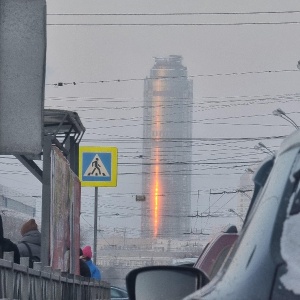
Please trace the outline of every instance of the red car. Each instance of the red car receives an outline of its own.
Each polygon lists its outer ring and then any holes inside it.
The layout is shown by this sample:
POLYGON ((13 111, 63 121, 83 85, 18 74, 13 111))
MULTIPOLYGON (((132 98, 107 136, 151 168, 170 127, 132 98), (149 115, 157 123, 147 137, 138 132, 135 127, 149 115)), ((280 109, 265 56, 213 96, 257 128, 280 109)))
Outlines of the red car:
POLYGON ((219 234, 210 241, 206 246, 199 257, 197 261, 194 265, 194 267, 201 270, 205 272, 209 279, 213 278, 220 268, 225 260, 229 251, 237 239, 238 238, 238 234, 236 226, 230 226, 228 229, 219 234))

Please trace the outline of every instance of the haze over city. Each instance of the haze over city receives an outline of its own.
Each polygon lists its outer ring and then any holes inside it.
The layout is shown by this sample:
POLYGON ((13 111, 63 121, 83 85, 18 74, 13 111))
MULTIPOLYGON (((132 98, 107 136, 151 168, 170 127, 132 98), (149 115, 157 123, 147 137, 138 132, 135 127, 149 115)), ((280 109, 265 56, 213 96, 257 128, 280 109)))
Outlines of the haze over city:
MULTIPOLYGON (((45 107, 77 111, 86 130, 81 145, 117 147, 119 152, 118 183, 117 188, 99 188, 99 228, 102 236, 125 230, 128 237, 140 236, 141 203, 136 202, 135 196, 141 194, 143 118, 144 81, 154 64, 154 57, 166 57, 170 55, 181 55, 183 65, 187 68, 188 78, 193 81, 193 161, 191 173, 192 185, 191 198, 192 202, 191 215, 210 212, 225 213, 225 218, 192 218, 192 230, 204 230, 209 234, 226 224, 239 221, 238 217, 227 211, 236 207, 239 193, 231 193, 239 189, 241 176, 268 155, 254 148, 260 141, 275 152, 284 137, 294 130, 291 124, 271 113, 280 107, 299 125, 300 72, 297 68, 297 63, 300 58, 300 29, 299 25, 300 5, 299 1, 216 1, 121 1, 54 1, 47 2, 47 68, 45 92, 45 107)), ((35 196, 38 206, 41 201, 41 183, 12 156, 0 156, 0 184, 28 196, 35 196)), ((92 230, 94 188, 82 188, 82 225, 92 230)))

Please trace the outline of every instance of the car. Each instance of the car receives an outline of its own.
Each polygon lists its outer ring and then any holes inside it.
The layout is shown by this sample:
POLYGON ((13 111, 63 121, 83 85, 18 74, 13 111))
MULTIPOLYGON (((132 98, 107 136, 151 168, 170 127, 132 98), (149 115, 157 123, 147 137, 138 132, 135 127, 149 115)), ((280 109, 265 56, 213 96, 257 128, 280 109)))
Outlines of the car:
POLYGON ((189 258, 175 259, 173 260, 172 265, 179 266, 186 266, 193 267, 195 264, 198 258, 199 257, 187 257, 189 258))
POLYGON ((111 286, 110 289, 111 293, 111 297, 110 299, 126 300, 130 299, 128 297, 128 294, 126 290, 122 288, 114 286, 111 286))
MULTIPOLYGON (((205 272, 206 275, 211 279, 215 276, 225 261, 229 253, 238 237, 238 231, 236 225, 229 225, 220 233, 213 237, 211 241, 207 244, 196 262, 193 267, 197 268, 205 272)), ((264 186, 272 168, 274 164, 275 156, 273 155, 268 157, 262 162, 260 167, 255 173, 253 177, 254 187, 254 191, 245 220, 247 220, 252 208, 254 203, 261 191, 264 186)))
MULTIPOLYGON (((244 224, 236 240, 219 270, 207 284, 203 279, 200 287, 189 295, 185 296, 183 300, 214 299, 223 299, 240 300, 257 299, 261 300, 270 299, 274 300, 285 299, 293 300, 300 299, 300 289, 299 285, 300 273, 300 262, 299 255, 300 241, 299 237, 300 219, 300 130, 297 130, 283 141, 277 154, 259 169, 261 184, 257 184, 244 224)), ((182 270, 178 268, 173 270, 172 276, 168 275, 164 280, 173 281, 168 283, 168 288, 174 286, 181 275, 182 270)), ((151 286, 151 278, 149 278, 147 293, 152 294, 153 299, 156 299, 156 294, 155 286, 151 286)), ((126 281, 128 288, 134 283, 126 281)), ((191 281, 196 280, 191 277, 191 281)), ((143 298, 133 298, 139 300, 143 298)))
MULTIPOLYGON (((135 286, 130 285, 128 290, 131 300, 140 299, 144 299, 144 295, 140 298, 139 293, 143 293, 145 289, 155 286, 155 290, 159 295, 155 294, 155 299, 158 300, 173 299, 171 300, 181 299, 190 292, 196 290, 201 286, 206 285, 217 272, 225 260, 228 253, 236 240, 238 236, 237 226, 231 225, 223 229, 222 232, 213 237, 209 243, 205 247, 198 258, 189 258, 175 261, 173 265, 169 266, 153 266, 136 269, 131 272, 127 275, 127 282, 136 282, 135 286), (167 274, 172 274, 178 270, 180 270, 180 275, 176 273, 176 279, 179 284, 174 284, 167 274), (152 281, 152 284, 140 287, 143 276, 147 276, 147 280, 152 281), (168 281, 173 286, 169 289, 168 285, 168 281), (183 282, 185 282, 186 287, 182 289, 183 282), (191 271, 186 268, 194 268, 191 271), (168 279, 163 279, 164 277, 168 277, 168 279), (140 280, 136 280, 138 276, 140 280), (152 278, 153 275, 155 279, 152 278)), ((152 291, 150 298, 154 296, 152 291)))
POLYGON ((221 267, 225 260, 230 250, 238 237, 238 231, 236 225, 231 225, 223 231, 212 238, 212 240, 207 244, 196 262, 193 267, 201 270, 205 272, 209 279, 213 278, 221 267))
MULTIPOLYGON (((215 276, 225 261, 231 249, 238 237, 238 231, 236 225, 230 225, 217 235, 208 243, 204 249, 196 262, 193 267, 197 268, 205 272, 207 276, 211 279, 215 276)), ((245 220, 247 219, 255 201, 260 193, 265 184, 267 179, 274 164, 275 155, 273 155, 268 157, 262 162, 260 167, 255 173, 253 177, 254 186, 254 190, 247 214, 245 220)))

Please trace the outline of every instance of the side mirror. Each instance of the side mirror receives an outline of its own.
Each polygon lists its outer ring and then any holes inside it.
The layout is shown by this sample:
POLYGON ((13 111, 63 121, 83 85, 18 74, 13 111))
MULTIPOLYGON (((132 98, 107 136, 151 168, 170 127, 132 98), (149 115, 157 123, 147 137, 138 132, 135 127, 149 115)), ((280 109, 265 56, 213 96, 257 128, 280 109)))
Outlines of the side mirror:
POLYGON ((126 284, 129 297, 130 300, 174 300, 180 300, 199 289, 210 281, 209 280, 205 273, 198 269, 190 267, 176 266, 152 266, 148 267, 144 267, 132 270, 126 275, 126 284))

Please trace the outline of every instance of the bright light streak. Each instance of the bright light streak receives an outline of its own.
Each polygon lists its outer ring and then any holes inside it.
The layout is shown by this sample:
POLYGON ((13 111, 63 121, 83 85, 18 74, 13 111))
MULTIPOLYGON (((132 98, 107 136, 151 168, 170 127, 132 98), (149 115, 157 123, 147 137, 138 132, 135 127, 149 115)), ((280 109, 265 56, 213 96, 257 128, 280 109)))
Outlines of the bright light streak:
MULTIPOLYGON (((158 213, 159 211, 159 201, 158 197, 159 193, 159 177, 158 173, 159 171, 159 167, 157 164, 155 167, 155 188, 154 201, 155 199, 154 208, 154 236, 156 237, 158 233, 159 219, 158 213)), ((156 151, 156 155, 158 151, 158 149, 157 148, 156 151)))
MULTIPOLYGON (((157 237, 159 231, 160 221, 160 208, 161 206, 159 196, 161 194, 160 175, 160 168, 159 164, 160 154, 160 147, 156 145, 154 154, 155 160, 154 183, 155 181, 154 188, 154 214, 153 219, 154 233, 154 237, 157 237)), ((155 119, 155 123, 154 121, 155 126, 153 131, 154 133, 154 137, 159 140, 161 136, 161 115, 162 117, 161 110, 161 102, 164 98, 158 97, 155 103, 154 112, 153 116, 155 119)), ((154 83, 155 87, 154 88, 155 91, 161 91, 163 88, 162 84, 162 80, 155 80, 154 83)))

